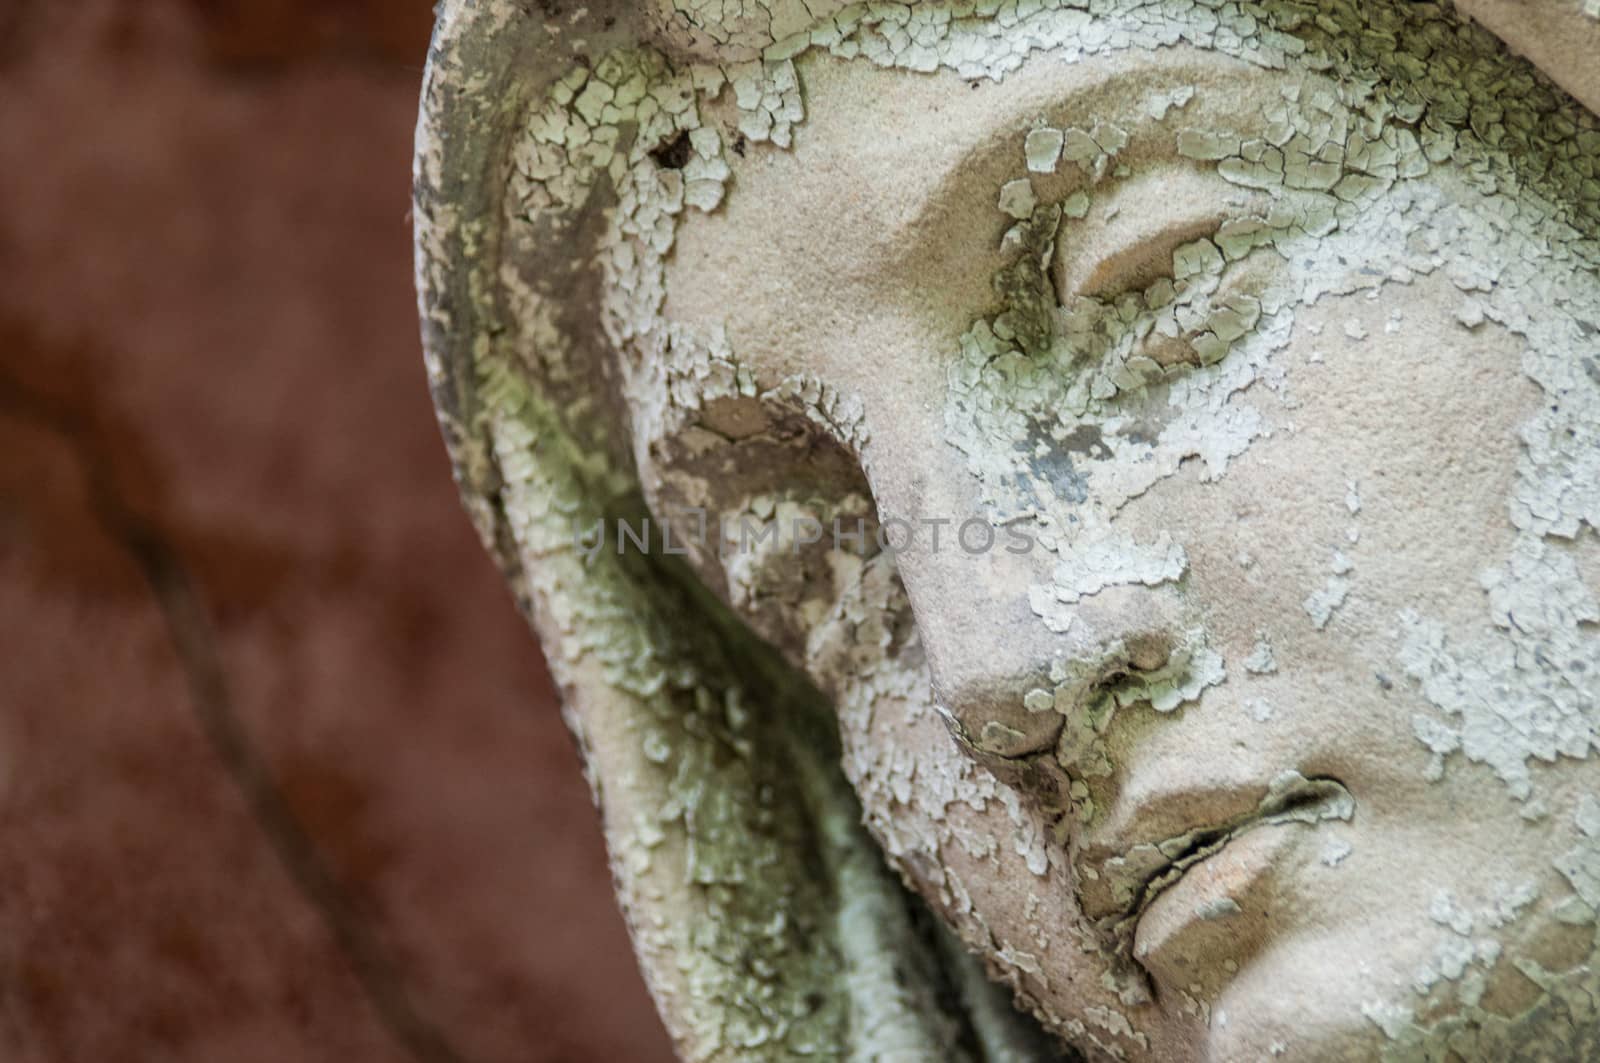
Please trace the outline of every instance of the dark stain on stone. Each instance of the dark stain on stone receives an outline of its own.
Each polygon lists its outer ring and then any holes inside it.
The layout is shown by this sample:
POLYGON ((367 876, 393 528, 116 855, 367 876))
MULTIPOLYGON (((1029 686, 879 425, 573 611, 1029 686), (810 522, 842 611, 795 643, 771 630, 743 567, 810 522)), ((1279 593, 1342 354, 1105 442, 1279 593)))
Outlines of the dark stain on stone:
POLYGON ((681 170, 689 161, 692 150, 688 131, 681 131, 675 138, 651 151, 651 156, 658 165, 666 169, 681 170))

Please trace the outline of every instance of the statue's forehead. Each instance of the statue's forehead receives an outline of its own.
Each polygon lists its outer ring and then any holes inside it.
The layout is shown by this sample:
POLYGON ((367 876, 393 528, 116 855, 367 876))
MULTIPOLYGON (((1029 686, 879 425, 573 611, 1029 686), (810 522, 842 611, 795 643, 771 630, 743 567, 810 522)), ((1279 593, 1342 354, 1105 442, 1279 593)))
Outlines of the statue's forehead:
MULTIPOLYGON (((619 15, 642 15, 645 36, 670 52, 710 62, 743 62, 759 58, 774 45, 799 38, 821 22, 845 10, 867 6, 843 0, 652 0, 629 11, 631 4, 618 4, 619 15)), ((1600 110, 1600 66, 1592 58, 1600 49, 1600 0, 1459 0, 1457 11, 1488 29, 1591 110, 1600 110)), ((962 18, 998 17, 1008 6, 1014 14, 1017 6, 990 2, 952 4, 944 0, 906 0, 900 3, 871 5, 910 12, 919 8, 942 9, 962 18)), ((1441 12, 1438 19, 1453 17, 1441 12)))
POLYGON ((753 59, 774 43, 808 31, 817 23, 848 6, 846 0, 674 0, 649 0, 646 17, 658 42, 675 51, 685 51, 704 60, 738 62, 753 59))

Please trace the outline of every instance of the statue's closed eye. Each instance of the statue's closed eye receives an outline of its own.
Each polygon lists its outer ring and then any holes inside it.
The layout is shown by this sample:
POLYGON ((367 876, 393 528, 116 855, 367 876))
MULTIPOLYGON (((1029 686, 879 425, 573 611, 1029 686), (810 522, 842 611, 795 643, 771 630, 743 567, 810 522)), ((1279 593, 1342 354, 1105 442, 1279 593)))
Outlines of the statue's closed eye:
POLYGON ((1112 299, 1124 293, 1143 291, 1160 278, 1173 278, 1174 255, 1182 246, 1213 234, 1222 220, 1214 215, 1187 219, 1165 219, 1157 231, 1142 231, 1130 238, 1108 234, 1106 253, 1080 261, 1065 283, 1074 294, 1100 299, 1112 299))
POLYGON ((1182 246, 1215 233, 1223 222, 1244 208, 1238 189, 1212 173, 1179 166, 1151 171, 1125 182, 1093 207, 1083 220, 1067 225, 1058 240, 1054 268, 1058 297, 1064 304, 1079 296, 1108 300, 1124 293, 1142 291, 1158 279, 1173 277, 1173 256, 1182 246))
POLYGON ((1227 183, 1213 171, 1178 166, 1152 169, 1105 192, 1080 221, 1070 222, 1058 236, 1052 274, 1063 311, 1093 320, 1121 322, 1109 330, 1094 325, 1093 331, 1109 336, 1132 332, 1133 347, 1121 346, 1124 357, 1144 358, 1166 369, 1214 363, 1260 319, 1260 294, 1266 279, 1260 260, 1231 262, 1214 240, 1229 220, 1267 211, 1270 202, 1227 183))

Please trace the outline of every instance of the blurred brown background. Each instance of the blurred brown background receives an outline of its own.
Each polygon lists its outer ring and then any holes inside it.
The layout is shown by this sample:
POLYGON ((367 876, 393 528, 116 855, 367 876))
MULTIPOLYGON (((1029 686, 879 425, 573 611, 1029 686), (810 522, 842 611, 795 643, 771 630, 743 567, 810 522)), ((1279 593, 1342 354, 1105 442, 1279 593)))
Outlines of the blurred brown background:
POLYGON ((669 1056, 613 906, 598 827, 536 647, 458 508, 424 388, 409 272, 408 153, 431 12, 425 0, 0 0, 0 737, 0 1058, 10 1063, 145 1061, 425 1061, 665 1060, 669 1056))

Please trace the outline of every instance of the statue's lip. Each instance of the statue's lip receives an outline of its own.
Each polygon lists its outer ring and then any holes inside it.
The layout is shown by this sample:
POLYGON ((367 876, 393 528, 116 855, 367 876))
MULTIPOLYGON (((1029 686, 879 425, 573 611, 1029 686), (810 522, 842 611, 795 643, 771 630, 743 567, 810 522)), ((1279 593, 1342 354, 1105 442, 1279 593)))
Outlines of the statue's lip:
POLYGON ((1159 841, 1134 844, 1118 856, 1100 862, 1096 873, 1111 880, 1115 892, 1126 896, 1123 904, 1097 923, 1114 937, 1120 950, 1131 952, 1131 943, 1137 924, 1156 899, 1179 882, 1190 869, 1222 851, 1231 841, 1261 826, 1295 823, 1313 825, 1326 820, 1348 820, 1354 815, 1355 801, 1349 790, 1338 780, 1324 776, 1307 776, 1290 769, 1275 777, 1254 810, 1217 825, 1198 827, 1159 841))
POLYGON ((1281 822, 1231 835, 1221 846, 1183 869, 1149 898, 1131 925, 1126 943, 1131 949, 1131 958, 1149 981, 1162 988, 1204 986, 1204 993, 1216 992, 1266 946, 1273 933, 1290 929, 1284 914, 1273 910, 1283 876, 1293 876, 1306 857, 1300 844, 1308 825, 1281 822))

